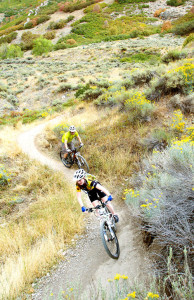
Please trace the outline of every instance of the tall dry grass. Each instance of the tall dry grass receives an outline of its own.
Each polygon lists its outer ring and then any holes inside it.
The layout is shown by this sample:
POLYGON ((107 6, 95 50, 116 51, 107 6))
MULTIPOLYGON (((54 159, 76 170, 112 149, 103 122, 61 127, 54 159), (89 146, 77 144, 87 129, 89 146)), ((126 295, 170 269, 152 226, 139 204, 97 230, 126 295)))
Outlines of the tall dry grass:
POLYGON ((82 217, 76 199, 74 189, 68 184, 64 182, 63 174, 59 172, 55 172, 46 167, 34 161, 30 161, 26 155, 22 154, 16 143, 17 130, 5 127, 5 131, 0 132, 1 143, 0 163, 4 163, 5 169, 12 173, 10 184, 0 189, 0 260, 1 264, 0 273, 0 299, 14 299, 38 277, 46 273, 55 262, 61 258, 59 250, 67 248, 75 234, 79 234, 83 229, 82 217), (22 202, 16 201, 23 198, 22 202))

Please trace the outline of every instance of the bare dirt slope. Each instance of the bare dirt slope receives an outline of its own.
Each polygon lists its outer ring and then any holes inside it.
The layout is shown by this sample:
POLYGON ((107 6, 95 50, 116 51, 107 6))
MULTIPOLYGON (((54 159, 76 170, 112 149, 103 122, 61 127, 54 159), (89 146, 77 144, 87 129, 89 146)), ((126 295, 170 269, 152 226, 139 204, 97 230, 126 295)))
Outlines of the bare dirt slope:
MULTIPOLYGON (((89 294, 90 286, 94 283, 100 282, 104 285, 108 284, 108 278, 113 278, 118 273, 123 274, 128 276, 131 282, 138 278, 143 279, 147 273, 149 264, 148 255, 144 248, 138 231, 132 223, 128 209, 123 203, 121 208, 117 203, 117 210, 120 217, 120 221, 118 225, 118 236, 121 252, 118 260, 111 259, 106 253, 103 247, 100 236, 98 220, 93 216, 86 216, 86 231, 84 235, 79 237, 77 236, 72 240, 73 246, 65 251, 61 249, 64 260, 46 276, 42 278, 33 284, 34 293, 28 297, 35 300, 50 299, 51 291, 53 294, 53 299, 58 299, 59 294, 63 291, 67 290, 69 285, 71 287, 79 283, 83 289, 83 294, 79 299, 91 299, 89 294)), ((35 159, 57 171, 62 171, 66 179, 73 185, 72 178, 73 170, 65 169, 60 161, 56 161, 46 156, 38 151, 35 144, 35 138, 44 128, 49 123, 45 122, 21 134, 17 140, 23 152, 27 153, 31 158, 35 159)), ((59 122, 59 118, 49 121, 50 122, 59 122)))

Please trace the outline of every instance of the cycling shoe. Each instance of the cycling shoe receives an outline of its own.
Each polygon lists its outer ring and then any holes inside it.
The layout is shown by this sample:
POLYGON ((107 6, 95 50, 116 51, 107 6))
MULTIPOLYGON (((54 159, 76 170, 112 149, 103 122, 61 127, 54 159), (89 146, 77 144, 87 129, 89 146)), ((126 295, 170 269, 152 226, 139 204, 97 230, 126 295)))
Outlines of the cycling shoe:
POLYGON ((118 215, 113 215, 113 216, 115 223, 118 223, 119 222, 119 218, 118 215))

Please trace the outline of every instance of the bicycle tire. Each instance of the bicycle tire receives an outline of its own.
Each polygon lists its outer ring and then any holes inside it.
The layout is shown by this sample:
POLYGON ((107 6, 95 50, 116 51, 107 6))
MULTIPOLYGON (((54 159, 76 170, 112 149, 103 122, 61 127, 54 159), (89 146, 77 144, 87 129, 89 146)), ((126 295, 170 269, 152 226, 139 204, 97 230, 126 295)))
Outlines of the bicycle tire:
POLYGON ((101 237, 103 244, 104 247, 107 253, 110 257, 114 259, 118 259, 120 254, 120 249, 118 240, 116 234, 114 230, 112 230, 112 233, 111 233, 108 225, 106 220, 104 220, 101 224, 100 229, 101 237))
POLYGON ((114 220, 113 216, 108 207, 106 205, 105 210, 107 213, 108 214, 109 214, 111 220, 112 228, 115 232, 115 234, 117 230, 115 221, 114 220))
POLYGON ((65 159, 64 158, 63 156, 64 152, 62 151, 60 151, 60 158, 62 162, 67 168, 71 168, 72 164, 71 156, 70 158, 69 156, 69 161, 65 159))
POLYGON ((89 170, 89 167, 86 161, 81 155, 77 155, 77 159, 76 163, 77 163, 79 169, 84 169, 88 174, 89 170))

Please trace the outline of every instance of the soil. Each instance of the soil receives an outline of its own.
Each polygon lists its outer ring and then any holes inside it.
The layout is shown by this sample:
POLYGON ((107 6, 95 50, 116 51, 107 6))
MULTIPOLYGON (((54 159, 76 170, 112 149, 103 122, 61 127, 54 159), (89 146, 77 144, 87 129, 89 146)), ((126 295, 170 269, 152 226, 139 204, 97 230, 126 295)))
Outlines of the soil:
MULTIPOLYGON (((85 234, 81 236, 75 236, 72 240, 72 247, 66 250, 61 249, 61 254, 64 258, 52 271, 45 276, 32 284, 33 293, 26 298, 35 300, 50 299, 51 291, 53 294, 53 299, 57 299, 61 291, 65 291, 70 287, 79 285, 79 289, 82 293, 78 299, 90 299, 90 289, 101 282, 101 284, 104 288, 108 283, 108 279, 113 277, 118 273, 128 276, 130 284, 137 280, 144 280, 147 276, 150 264, 149 255, 142 241, 142 236, 134 222, 126 205, 119 203, 115 200, 114 205, 119 215, 120 220, 117 227, 117 234, 120 246, 120 256, 118 260, 111 259, 104 250, 100 236, 99 223, 94 215, 86 215, 85 220, 86 225, 85 234)), ((60 116, 54 119, 39 125, 21 134, 18 139, 18 143, 22 150, 32 158, 37 160, 55 170, 63 172, 64 178, 71 184, 76 184, 71 181, 73 170, 66 169, 61 162, 53 159, 40 152, 37 148, 35 142, 37 135, 41 134, 46 125, 60 122, 60 116)))

